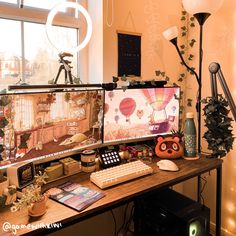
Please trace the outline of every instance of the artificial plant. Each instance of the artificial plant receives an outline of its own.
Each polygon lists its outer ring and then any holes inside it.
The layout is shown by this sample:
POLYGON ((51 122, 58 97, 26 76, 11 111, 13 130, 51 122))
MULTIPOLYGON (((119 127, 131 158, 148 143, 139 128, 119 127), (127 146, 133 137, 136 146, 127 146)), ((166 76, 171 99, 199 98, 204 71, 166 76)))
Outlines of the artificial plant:
POLYGON ((229 115, 230 110, 228 108, 228 103, 226 99, 221 95, 217 95, 216 97, 208 97, 201 102, 207 105, 203 108, 205 119, 205 126, 208 128, 203 137, 205 138, 208 144, 208 149, 213 152, 207 156, 213 158, 224 157, 233 147, 234 138, 232 132, 232 127, 231 123, 233 120, 229 115))
MULTIPOLYGON (((9 97, 10 96, 5 95, 3 96, 1 96, 0 99, 1 117, 0 115, 0 136, 2 139, 5 135, 5 134, 4 130, 6 126, 7 126, 9 122, 5 115, 4 109, 11 101, 9 97)), ((2 154, 5 149, 4 145, 2 142, 0 145, 0 161, 3 160, 2 155, 2 154)))
MULTIPOLYGON (((188 37, 190 36, 189 32, 191 28, 195 27, 195 18, 192 16, 191 18, 185 10, 181 10, 181 21, 180 34, 182 39, 182 43, 180 46, 180 51, 184 58, 185 57, 187 61, 191 62, 194 58, 194 56, 190 51, 194 46, 196 42, 196 40, 192 37, 188 37)), ((184 110, 184 91, 183 93, 185 83, 183 84, 184 81, 187 77, 185 66, 180 73, 179 72, 178 78, 176 83, 172 83, 174 87, 175 86, 180 86, 181 90, 179 98, 175 99, 179 99, 180 107, 180 112, 179 110, 180 116, 179 122, 180 124, 180 129, 182 129, 182 125, 184 120, 183 118, 184 110)), ((165 81, 170 82, 170 78, 165 71, 157 70, 156 69, 155 73, 158 78, 165 81)), ((187 106, 191 107, 192 105, 192 101, 191 97, 186 99, 187 103, 187 106)), ((192 75, 193 73, 187 69, 188 72, 192 75)), ((179 63, 183 65, 182 61, 179 63)), ((194 70, 196 69, 192 67, 190 67, 194 70)))
POLYGON ((33 203, 40 201, 44 198, 44 196, 41 191, 41 189, 42 185, 46 184, 46 180, 48 177, 45 171, 44 173, 40 172, 38 172, 40 173, 35 176, 35 183, 28 186, 22 192, 22 197, 15 202, 14 201, 12 208, 11 206, 11 211, 14 212, 20 210, 25 207, 33 203))
POLYGON ((7 178, 5 177, 3 172, 4 171, 0 170, 0 183, 4 182, 4 180, 5 182, 7 178))

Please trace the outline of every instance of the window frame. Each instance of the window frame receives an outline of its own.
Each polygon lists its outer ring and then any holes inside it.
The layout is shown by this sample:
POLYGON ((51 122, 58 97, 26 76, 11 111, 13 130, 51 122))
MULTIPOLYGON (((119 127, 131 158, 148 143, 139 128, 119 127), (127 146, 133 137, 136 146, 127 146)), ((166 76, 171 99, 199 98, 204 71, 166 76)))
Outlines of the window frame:
MULTIPOLYGON (((44 24, 46 23, 48 14, 50 10, 32 7, 27 7, 19 8, 17 5, 13 4, 1 3, 0 1, 0 17, 5 19, 18 20, 36 23, 40 23, 44 24)), ((69 13, 58 13, 54 19, 53 25, 58 26, 62 26, 66 27, 77 28, 77 29, 81 28, 82 22, 77 19, 74 19, 76 18, 67 14, 69 13)), ((72 11, 67 11, 70 12, 72 11)))
MULTIPOLYGON (((48 14, 50 10, 40 8, 25 6, 21 8, 19 6, 21 1, 19 0, 17 4, 0 2, 0 18, 3 19, 20 21, 21 25, 21 39, 22 61, 22 65, 21 69, 22 73, 21 74, 22 82, 25 82, 25 78, 24 74, 25 68, 25 58, 24 51, 25 53, 24 42, 24 22, 37 23, 42 24, 46 24, 48 14)), ((73 16, 73 9, 68 8, 66 13, 58 13, 55 17, 53 21, 53 26, 60 26, 65 27, 72 28, 77 30, 77 37, 79 43, 80 41, 80 36, 84 37, 83 36, 83 31, 80 30, 82 25, 84 25, 84 21, 77 18, 73 16)), ((80 57, 77 51, 77 70, 76 77, 80 77, 80 57)), ((69 0, 67 1, 77 2, 77 0, 69 0)))

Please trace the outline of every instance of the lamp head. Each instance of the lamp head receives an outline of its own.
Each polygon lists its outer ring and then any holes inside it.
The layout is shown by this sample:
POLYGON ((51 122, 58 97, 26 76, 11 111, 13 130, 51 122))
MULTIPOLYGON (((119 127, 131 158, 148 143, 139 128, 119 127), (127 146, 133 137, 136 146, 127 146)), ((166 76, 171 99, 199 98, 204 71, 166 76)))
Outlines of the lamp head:
POLYGON ((178 30, 179 29, 175 26, 171 27, 166 30, 162 33, 165 39, 166 39, 174 44, 176 43, 177 45, 178 30))
POLYGON ((185 10, 189 13, 193 15, 199 13, 207 13, 211 14, 217 11, 221 6, 224 0, 182 0, 183 6, 185 10))

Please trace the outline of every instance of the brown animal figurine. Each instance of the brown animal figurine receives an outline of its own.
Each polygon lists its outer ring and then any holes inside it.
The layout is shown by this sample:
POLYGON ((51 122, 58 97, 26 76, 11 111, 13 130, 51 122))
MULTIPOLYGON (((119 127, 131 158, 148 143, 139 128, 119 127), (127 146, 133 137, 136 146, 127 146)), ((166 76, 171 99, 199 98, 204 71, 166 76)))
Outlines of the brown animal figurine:
POLYGON ((169 137, 157 136, 156 140, 157 142, 155 149, 155 152, 158 157, 168 159, 176 159, 181 157, 182 155, 183 157, 183 148, 181 144, 180 143, 180 138, 177 136, 169 137))

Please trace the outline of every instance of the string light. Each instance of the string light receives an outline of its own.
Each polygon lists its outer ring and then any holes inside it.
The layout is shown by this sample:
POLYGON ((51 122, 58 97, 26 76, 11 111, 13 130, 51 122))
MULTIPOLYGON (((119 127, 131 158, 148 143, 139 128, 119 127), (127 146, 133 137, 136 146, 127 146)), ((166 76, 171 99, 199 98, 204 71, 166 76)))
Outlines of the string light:
POLYGON ((235 226, 235 221, 231 218, 228 219, 228 223, 233 229, 235 226))
POLYGON ((234 203, 230 202, 228 202, 226 206, 227 210, 230 212, 234 212, 236 207, 234 203))

